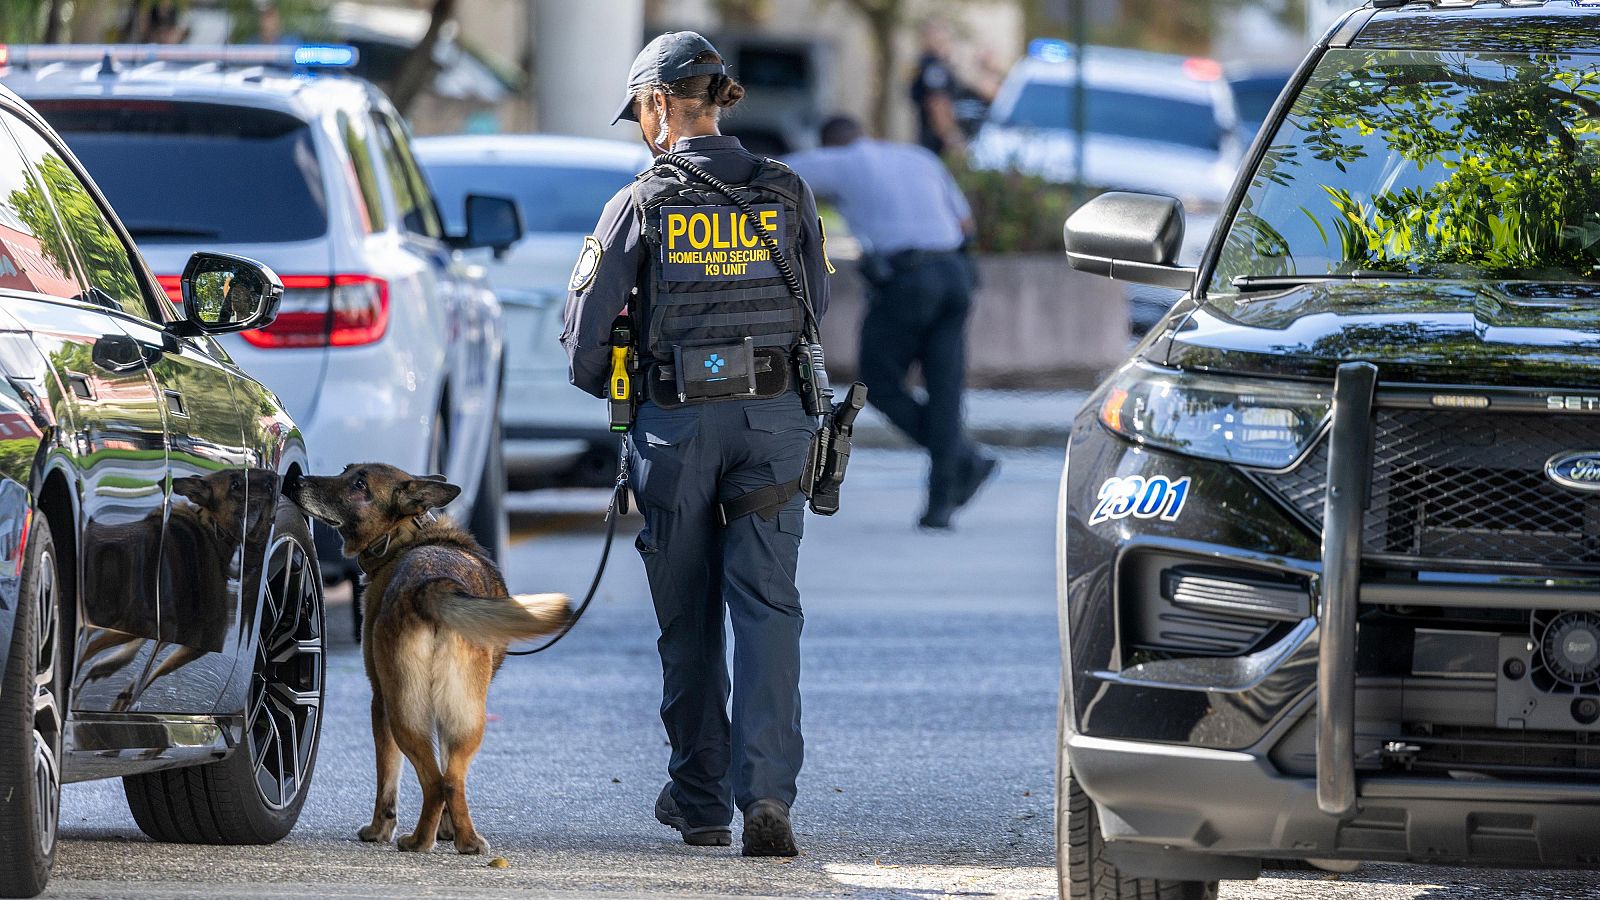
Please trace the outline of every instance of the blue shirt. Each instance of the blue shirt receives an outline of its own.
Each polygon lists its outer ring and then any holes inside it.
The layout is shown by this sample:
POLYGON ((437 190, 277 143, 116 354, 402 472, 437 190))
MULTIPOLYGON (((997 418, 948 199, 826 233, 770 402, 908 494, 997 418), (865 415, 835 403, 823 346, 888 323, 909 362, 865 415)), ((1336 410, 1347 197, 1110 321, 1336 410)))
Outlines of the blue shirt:
POLYGON ((921 146, 861 138, 846 146, 824 148, 790 155, 783 160, 809 184, 817 197, 834 203, 865 250, 888 255, 905 250, 949 251, 958 248, 964 241, 963 221, 971 218, 971 209, 944 163, 934 154, 921 146))

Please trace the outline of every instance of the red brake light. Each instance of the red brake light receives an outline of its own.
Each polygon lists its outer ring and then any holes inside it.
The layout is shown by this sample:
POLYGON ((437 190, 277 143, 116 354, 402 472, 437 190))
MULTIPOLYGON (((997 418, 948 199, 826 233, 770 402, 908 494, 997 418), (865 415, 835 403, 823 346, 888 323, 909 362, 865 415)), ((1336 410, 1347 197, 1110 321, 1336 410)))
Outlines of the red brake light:
POLYGON ((388 284, 385 280, 362 274, 339 274, 331 277, 320 275, 285 275, 281 279, 285 287, 284 301, 274 322, 266 328, 241 333, 245 340, 253 346, 268 349, 366 345, 377 342, 386 334, 389 308, 388 284))
POLYGON ((0 67, 6 66, 10 55, 8 46, 4 45, 0 45, 0 67))
POLYGON ((174 305, 181 306, 183 301, 181 291, 181 276, 175 275, 158 275, 156 279, 174 305))
POLYGON ((1194 80, 1201 81, 1217 81, 1223 77, 1223 66, 1214 59, 1194 57, 1185 60, 1181 67, 1187 76, 1194 80))

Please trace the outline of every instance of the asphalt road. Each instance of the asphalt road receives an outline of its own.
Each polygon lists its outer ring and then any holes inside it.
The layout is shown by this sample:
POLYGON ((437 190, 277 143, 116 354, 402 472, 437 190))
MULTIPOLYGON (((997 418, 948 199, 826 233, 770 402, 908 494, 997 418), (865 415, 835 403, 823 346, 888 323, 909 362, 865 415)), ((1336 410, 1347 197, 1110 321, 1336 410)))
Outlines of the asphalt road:
MULTIPOLYGON (((373 782, 367 689, 343 604, 330 610, 329 694, 320 757, 305 812, 291 837, 271 847, 212 848, 150 843, 134 826, 116 781, 68 786, 52 897, 488 897, 525 893, 543 896, 1049 897, 1055 894, 1051 793, 1058 657, 1054 603, 1053 525, 1059 453, 1008 451, 1002 476, 946 536, 914 530, 924 463, 912 452, 877 450, 857 454, 843 514, 833 520, 809 519, 801 580, 807 612, 804 688, 808 760, 794 817, 804 855, 792 861, 744 860, 732 849, 688 848, 650 815, 668 754, 657 712, 660 688, 654 622, 631 537, 638 519, 626 520, 602 594, 577 632, 545 656, 509 661, 490 691, 491 726, 468 783, 475 821, 507 868, 441 846, 429 855, 403 854, 354 839, 370 815, 373 782)), ((1587 875, 1457 871, 1384 866, 1350 876, 1292 875, 1224 886, 1223 898, 1600 898, 1587 875)), ((506 573, 514 591, 582 591, 599 552, 601 492, 522 495, 514 498, 518 536, 506 573)), ((403 832, 419 806, 413 779, 405 774, 400 817, 403 832)))

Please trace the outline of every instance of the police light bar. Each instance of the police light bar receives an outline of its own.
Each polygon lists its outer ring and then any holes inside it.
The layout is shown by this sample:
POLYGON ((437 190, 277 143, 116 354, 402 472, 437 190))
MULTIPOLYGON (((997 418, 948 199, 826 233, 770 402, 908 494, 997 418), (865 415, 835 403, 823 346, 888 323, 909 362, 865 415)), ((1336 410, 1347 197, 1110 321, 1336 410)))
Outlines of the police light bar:
POLYGON ((1074 52, 1072 44, 1064 40, 1049 38, 1035 38, 1028 44, 1028 56, 1047 62, 1068 62, 1073 58, 1074 52))
POLYGON ((0 66, 30 67, 58 63, 95 63, 110 59, 113 64, 140 65, 161 62, 192 64, 216 63, 224 67, 257 66, 288 69, 347 68, 354 66, 360 57, 354 46, 331 44, 309 45, 210 45, 120 44, 41 44, 37 45, 0 45, 0 66))

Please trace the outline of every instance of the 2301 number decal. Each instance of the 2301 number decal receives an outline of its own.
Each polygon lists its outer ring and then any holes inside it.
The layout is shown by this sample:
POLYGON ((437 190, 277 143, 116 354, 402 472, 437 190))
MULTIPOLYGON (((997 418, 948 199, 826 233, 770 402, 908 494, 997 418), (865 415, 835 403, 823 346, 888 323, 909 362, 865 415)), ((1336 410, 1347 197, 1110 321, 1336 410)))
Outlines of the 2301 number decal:
POLYGON ((1140 519, 1158 518, 1165 521, 1176 521, 1181 514, 1190 486, 1190 477, 1174 480, 1163 477, 1128 476, 1106 479, 1098 493, 1098 503, 1088 521, 1090 526, 1131 516, 1140 519))

